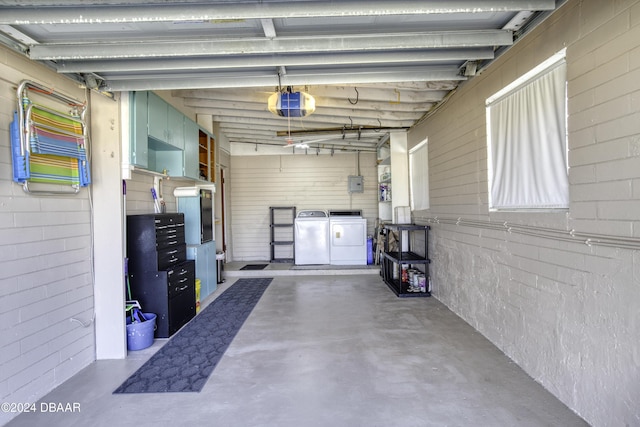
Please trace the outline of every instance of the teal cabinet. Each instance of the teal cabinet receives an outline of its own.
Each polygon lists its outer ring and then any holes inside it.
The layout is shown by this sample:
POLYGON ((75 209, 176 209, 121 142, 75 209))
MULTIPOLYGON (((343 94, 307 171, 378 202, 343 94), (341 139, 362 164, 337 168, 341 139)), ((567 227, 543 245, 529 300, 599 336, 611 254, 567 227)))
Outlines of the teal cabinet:
POLYGON ((217 286, 217 268, 215 240, 211 240, 202 242, 204 234, 203 229, 207 227, 213 233, 214 215, 212 210, 203 209, 203 200, 208 200, 212 203, 213 192, 209 192, 209 197, 205 198, 199 197, 177 197, 177 211, 184 214, 184 227, 185 241, 187 245, 187 259, 195 261, 196 269, 196 278, 201 280, 201 300, 216 290, 217 286), (202 217, 207 214, 207 218, 202 217))
POLYGON ((189 178, 195 180, 200 180, 199 155, 199 139, 200 129, 197 123, 188 118, 152 91, 130 92, 130 106, 131 136, 129 157, 132 165, 139 168, 166 174, 170 176, 189 178))

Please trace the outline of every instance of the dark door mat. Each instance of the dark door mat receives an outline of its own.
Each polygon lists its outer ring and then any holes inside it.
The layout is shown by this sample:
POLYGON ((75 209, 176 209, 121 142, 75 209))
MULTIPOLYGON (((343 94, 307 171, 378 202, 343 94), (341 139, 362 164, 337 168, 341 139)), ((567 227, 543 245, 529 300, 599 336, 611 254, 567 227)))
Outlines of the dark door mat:
POLYGON ((238 280, 226 290, 178 332, 143 365, 112 393, 200 392, 210 375, 237 333, 273 279, 269 278, 246 278, 238 280))
POLYGON ((261 270, 265 268, 269 264, 248 264, 244 266, 239 270, 261 270))

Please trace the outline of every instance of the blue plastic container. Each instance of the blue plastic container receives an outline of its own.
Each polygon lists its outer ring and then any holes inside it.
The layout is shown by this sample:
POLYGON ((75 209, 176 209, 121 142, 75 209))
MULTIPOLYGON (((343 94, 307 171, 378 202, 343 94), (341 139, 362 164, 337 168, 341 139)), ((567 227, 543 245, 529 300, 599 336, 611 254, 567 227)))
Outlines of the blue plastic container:
POLYGON ((367 263, 368 265, 372 265, 374 261, 373 244, 373 237, 369 236, 367 239, 367 263))
POLYGON ((138 322, 132 323, 132 319, 129 315, 126 320, 127 340, 127 346, 128 350, 132 351, 145 349, 153 344, 156 325, 156 314, 150 313, 142 313, 147 320, 142 322, 138 322))

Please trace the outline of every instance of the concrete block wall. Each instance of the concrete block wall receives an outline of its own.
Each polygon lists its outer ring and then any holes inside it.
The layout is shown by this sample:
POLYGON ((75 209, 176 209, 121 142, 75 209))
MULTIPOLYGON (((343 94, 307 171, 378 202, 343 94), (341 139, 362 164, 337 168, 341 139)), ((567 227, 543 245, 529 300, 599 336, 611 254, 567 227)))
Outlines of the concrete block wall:
POLYGON ((462 86, 446 105, 409 134, 409 147, 429 137, 430 210, 413 213, 417 223, 431 223, 430 264, 435 296, 491 340, 527 372, 593 426, 640 425, 640 245, 640 13, 640 1, 571 0, 480 74, 462 86), (567 47, 570 208, 567 212, 489 212, 487 201, 487 162, 484 100, 562 48, 567 47), (596 237, 629 239, 600 243, 596 237), (591 244, 585 244, 587 237, 580 237, 579 232, 592 237, 591 244))
MULTIPOLYGON (((231 156, 230 161, 230 177, 228 186, 233 214, 231 218, 231 230, 232 241, 230 250, 227 254, 227 260, 232 261, 270 260, 270 227, 269 206, 295 206, 298 210, 307 209, 361 209, 367 219, 368 233, 372 235, 377 215, 377 175, 376 155, 372 153, 360 153, 360 173, 364 178, 364 193, 349 193, 347 189, 348 175, 358 175, 356 154, 314 155, 256 156, 231 156)), ((275 255, 279 257, 287 257, 287 254, 275 255)))
MULTIPOLYGON (((93 321, 94 299, 91 264, 91 217, 88 191, 84 188, 77 196, 44 197, 24 193, 21 186, 12 182, 9 127, 16 105, 16 87, 24 79, 36 81, 82 101, 86 99, 85 91, 72 82, 5 49, 0 47, 0 167, 0 402, 19 403, 33 402, 75 374, 95 360, 95 337, 93 321)), ((0 426, 17 414, 2 411, 0 415, 0 426)))

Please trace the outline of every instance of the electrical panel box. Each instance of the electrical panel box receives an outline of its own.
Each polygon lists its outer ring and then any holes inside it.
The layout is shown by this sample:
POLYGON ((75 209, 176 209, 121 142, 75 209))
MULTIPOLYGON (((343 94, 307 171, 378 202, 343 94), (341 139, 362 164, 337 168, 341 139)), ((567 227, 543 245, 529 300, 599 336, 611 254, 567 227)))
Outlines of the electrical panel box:
POLYGON ((363 177, 364 176, 349 176, 348 179, 348 191, 351 193, 360 193, 364 192, 363 177))

